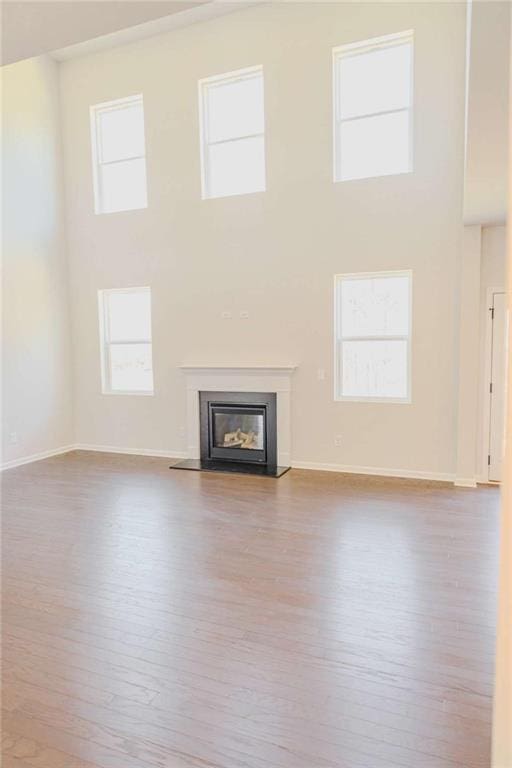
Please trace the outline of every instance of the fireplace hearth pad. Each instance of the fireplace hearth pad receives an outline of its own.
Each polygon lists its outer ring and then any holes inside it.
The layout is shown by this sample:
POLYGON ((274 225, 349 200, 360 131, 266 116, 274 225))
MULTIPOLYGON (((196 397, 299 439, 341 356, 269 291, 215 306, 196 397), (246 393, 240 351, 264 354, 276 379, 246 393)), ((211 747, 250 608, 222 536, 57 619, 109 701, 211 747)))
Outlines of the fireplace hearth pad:
POLYGON ((200 441, 200 457, 181 461, 169 468, 188 470, 248 474, 278 478, 290 468, 278 465, 276 392, 199 391, 200 441))
POLYGON ((198 471, 233 473, 245 474, 276 478, 280 477, 288 471, 291 467, 279 466, 272 466, 264 464, 260 465, 247 462, 237 462, 217 460, 185 459, 170 466, 170 469, 174 469, 198 471))

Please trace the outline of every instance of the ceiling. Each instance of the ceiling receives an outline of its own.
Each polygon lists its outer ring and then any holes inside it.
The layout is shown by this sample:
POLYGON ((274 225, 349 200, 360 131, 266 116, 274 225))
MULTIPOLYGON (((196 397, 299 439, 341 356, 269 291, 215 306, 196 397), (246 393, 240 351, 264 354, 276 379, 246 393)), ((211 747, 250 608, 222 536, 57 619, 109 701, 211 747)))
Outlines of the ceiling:
POLYGON ((4 0, 1 6, 2 26, 1 43, 1 64, 7 64, 101 37, 125 29, 160 19, 181 14, 206 4, 210 0, 199 0, 194 2, 158 0, 86 0, 81 2, 76 0, 4 0))

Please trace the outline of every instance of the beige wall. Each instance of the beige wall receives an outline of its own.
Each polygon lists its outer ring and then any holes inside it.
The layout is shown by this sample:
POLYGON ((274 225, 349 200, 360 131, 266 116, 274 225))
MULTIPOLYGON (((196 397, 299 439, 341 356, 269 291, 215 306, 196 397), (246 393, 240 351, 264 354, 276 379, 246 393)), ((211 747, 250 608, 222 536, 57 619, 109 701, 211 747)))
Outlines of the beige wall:
POLYGON ((58 67, 50 58, 43 57, 2 68, 2 214, 3 218, 2 237, 3 262, 2 271, 2 410, 3 414, 2 460, 4 464, 29 456, 58 449, 72 443, 72 388, 67 273, 65 256, 58 84, 58 67))
MULTIPOLYGON (((507 278, 506 282, 508 298, 508 387, 506 399, 505 442, 505 458, 503 466, 504 482, 502 492, 500 543, 500 561, 495 684, 493 717, 492 768, 509 768, 512 764, 512 579, 512 320, 512 239, 509 229, 507 244, 507 278)), ((512 137, 512 88, 509 95, 509 137, 512 137)), ((509 184, 512 189, 512 165, 509 161, 509 184)), ((512 216, 512 198, 509 194, 509 221, 512 216)), ((510 31, 512 36, 512 25, 510 31)))
POLYGON ((457 286, 462 227, 465 12, 463 4, 280 4, 253 8, 107 52, 61 64, 61 92, 68 205, 68 227, 76 402, 76 440, 81 444, 173 451, 185 450, 185 385, 177 365, 183 362, 298 363, 293 400, 292 456, 296 462, 452 475, 455 471, 457 399, 457 286), (414 28, 415 32, 415 172, 410 175, 332 184, 331 48, 342 43, 414 28), (414 274, 412 405, 340 403, 333 402, 332 282, 334 273, 411 268, 414 274), (266 114, 267 189, 266 193, 204 201, 200 197, 197 79, 255 64, 264 66, 266 114), (97 217, 93 210, 89 125, 89 105, 139 92, 144 94, 147 148, 149 209, 97 217), (101 395, 97 303, 97 289, 150 284, 153 297, 155 397, 101 395), (234 313, 231 321, 220 318, 224 309, 234 313), (342 435, 342 447, 334 446, 334 435, 342 435), (326 369, 326 379, 318 380, 317 369, 326 369), (238 318, 241 310, 249 311, 249 320, 238 318))
POLYGON ((459 320, 458 345, 458 391, 456 485, 474 487, 476 483, 476 441, 478 430, 478 419, 477 414, 480 362, 477 345, 474 340, 478 339, 480 318, 479 314, 482 228, 476 225, 464 227, 463 246, 461 255, 458 286, 459 320))
POLYGON ((458 343, 459 367, 459 380, 457 434, 456 484, 473 486, 478 482, 488 482, 487 458, 489 447, 489 396, 491 328, 489 311, 490 293, 493 289, 504 290, 506 281, 506 228, 502 226, 487 226, 472 225, 464 227, 463 247, 459 277, 459 311, 460 315, 458 343))
POLYGON ((465 178, 464 215, 466 223, 504 224, 507 217, 507 189, 508 127, 508 81, 510 2, 479 0, 471 0, 471 60, 469 70, 467 145, 467 164, 465 178))
POLYGON ((507 256, 506 227, 502 226, 482 227, 481 250, 479 316, 479 358, 480 362, 479 369, 478 423, 477 444, 477 466, 476 475, 479 480, 487 481, 487 466, 488 440, 483 436, 488 434, 488 404, 490 339, 489 338, 489 289, 506 289, 506 260, 507 256))

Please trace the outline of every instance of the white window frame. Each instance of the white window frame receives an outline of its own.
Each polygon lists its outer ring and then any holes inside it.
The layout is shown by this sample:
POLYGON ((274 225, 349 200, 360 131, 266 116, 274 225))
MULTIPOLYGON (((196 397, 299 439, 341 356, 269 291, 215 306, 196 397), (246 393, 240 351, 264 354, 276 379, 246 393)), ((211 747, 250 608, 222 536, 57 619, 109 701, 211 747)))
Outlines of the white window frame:
POLYGON ((146 176, 146 205, 135 208, 124 209, 117 211, 104 211, 100 168, 104 166, 117 164, 132 160, 142 159, 146 162, 146 149, 144 140, 144 153, 110 161, 102 161, 101 156, 101 138, 99 117, 102 112, 113 111, 140 104, 144 114, 143 93, 130 96, 90 106, 90 117, 92 152, 93 178, 94 199, 95 213, 99 215, 108 215, 130 211, 147 209, 148 205, 147 184, 146 176))
POLYGON ((334 400, 341 402, 392 403, 410 404, 412 400, 412 342, 413 274, 412 270, 395 270, 387 271, 335 274, 334 280, 334 400), (368 336, 343 336, 341 325, 341 303, 339 299, 339 286, 343 280, 368 279, 378 279, 387 277, 407 277, 409 281, 408 331, 407 335, 383 336, 376 335, 368 336), (343 378, 342 359, 343 361, 342 348, 344 341, 365 341, 388 341, 399 340, 407 342, 407 395, 402 398, 379 396, 345 395, 341 394, 343 378))
POLYGON ((150 294, 150 310, 151 308, 151 288, 147 286, 116 289, 102 289, 98 291, 99 327, 100 337, 102 394, 109 395, 123 395, 154 396, 154 381, 153 358, 152 360, 153 390, 125 390, 113 389, 111 385, 111 369, 110 350, 112 346, 119 346, 127 344, 146 344, 152 348, 152 331, 149 340, 143 337, 114 342, 110 341, 109 334, 110 326, 108 312, 109 303, 108 297, 113 294, 123 293, 127 294, 144 292, 150 294))
MULTIPOLYGON (((208 102, 207 98, 208 88, 220 84, 227 84, 250 79, 260 75, 263 82, 263 94, 264 90, 263 65, 257 65, 227 73, 204 78, 198 81, 200 132, 200 151, 202 199, 218 199, 226 197, 238 197, 239 195, 256 194, 266 191, 266 163, 265 140, 265 125, 262 132, 245 134, 230 138, 210 142, 208 135, 209 122, 208 115, 208 102), (258 190, 219 196, 210 194, 208 151, 210 146, 226 143, 231 143, 245 139, 263 137, 264 153, 264 186, 263 190, 258 190)), ((265 122, 265 107, 263 117, 265 122)))
POLYGON ((413 123, 414 113, 414 29, 406 31, 341 45, 332 49, 333 118, 333 183, 356 181, 394 176, 405 175, 413 172, 414 156, 414 127, 413 123), (354 56, 368 53, 375 50, 394 47, 409 43, 412 47, 410 79, 410 98, 408 107, 380 111, 344 118, 340 116, 341 106, 339 101, 338 64, 339 60, 349 56, 354 56), (409 112, 409 156, 408 169, 397 173, 348 179, 343 179, 342 170, 341 123, 398 113, 409 112))

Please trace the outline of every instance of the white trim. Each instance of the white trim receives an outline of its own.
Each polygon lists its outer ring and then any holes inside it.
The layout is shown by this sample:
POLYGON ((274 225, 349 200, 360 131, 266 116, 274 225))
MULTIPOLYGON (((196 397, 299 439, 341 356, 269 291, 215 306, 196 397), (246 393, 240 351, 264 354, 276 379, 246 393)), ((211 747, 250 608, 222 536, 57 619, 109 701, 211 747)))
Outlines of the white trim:
POLYGON ((294 372, 297 366, 290 364, 278 365, 252 364, 245 364, 182 364, 178 367, 184 372, 188 372, 199 373, 204 372, 208 373, 227 370, 231 372, 249 373, 253 372, 257 374, 264 372, 272 373, 276 374, 283 373, 289 374, 294 372))
POLYGON ((127 211, 148 209, 147 182, 147 170, 145 167, 145 205, 127 209, 123 208, 112 211, 104 210, 103 190, 101 179, 101 168, 106 165, 143 159, 146 166, 146 151, 145 128, 143 94, 139 93, 126 97, 96 104, 90 106, 90 122, 93 177, 94 209, 96 215, 105 215, 127 211), (104 161, 102 157, 101 134, 100 136, 99 119, 101 114, 110 111, 115 111, 137 105, 141 106, 144 131, 144 154, 120 158, 114 161, 104 161))
POLYGON ((12 460, 3 463, 0 467, 0 471, 2 471, 38 461, 70 452, 76 449, 74 445, 69 445, 54 449, 49 450, 12 460))
POLYGON ((130 455, 135 455, 182 459, 187 457, 187 452, 180 450, 175 450, 171 449, 165 450, 138 448, 128 448, 117 446, 99 445, 83 443, 78 443, 52 450, 47 451, 6 462, 0 466, 0 471, 2 471, 56 456, 76 451, 86 451, 130 455))
POLYGON ((200 424, 199 391, 265 392, 276 392, 277 420, 278 465, 290 466, 291 450, 291 398, 292 382, 295 366, 267 366, 260 364, 253 365, 241 364, 229 366, 223 364, 209 366, 204 364, 200 365, 182 365, 181 369, 184 375, 187 401, 187 458, 198 459, 200 456, 200 424))
POLYGON ((491 310, 493 306, 495 294, 507 293, 504 287, 488 287, 486 293, 486 305, 485 309, 486 313, 484 351, 484 365, 483 394, 482 445, 482 449, 481 464, 479 476, 480 482, 486 483, 495 481, 489 481, 489 475, 488 457, 490 449, 490 418, 491 396, 489 389, 492 373, 492 336, 493 324, 491 310))
POLYGON ((335 402, 369 403, 396 404, 407 405, 411 405, 412 401, 410 397, 406 398, 382 397, 350 396, 339 396, 334 398, 335 402))
MULTIPOLYGON (((473 479, 456 479, 452 473, 444 473, 416 470, 394 469, 379 467, 345 465, 291 460, 292 468, 348 474, 379 476, 397 478, 427 480, 443 482, 453 482, 460 487, 477 487, 473 479)), ((141 448, 130 448, 115 446, 78 443, 7 462, 1 466, 0 471, 75 451, 85 451, 114 454, 155 457, 174 459, 187 458, 189 452, 171 449, 165 450, 141 448)))
POLYGON ((334 345, 334 402, 351 402, 397 404, 407 405, 412 403, 412 343, 413 313, 413 269, 408 269, 371 272, 351 273, 339 273, 334 275, 334 305, 333 309, 334 329, 333 339, 334 345), (339 284, 346 279, 378 279, 403 276, 409 278, 408 332, 406 336, 352 337, 342 337, 341 331, 339 293, 339 284), (404 398, 373 396, 343 395, 339 394, 342 379, 341 364, 341 355, 338 348, 344 340, 369 340, 369 339, 386 341, 399 339, 407 342, 407 393, 404 398))
POLYGON ((409 111, 409 107, 402 107, 398 108, 394 108, 386 110, 382 110, 377 112, 368 113, 363 115, 356 115, 346 118, 340 118, 338 122, 339 124, 361 120, 368 118, 370 118, 391 115, 409 111))
POLYGON ((333 182, 337 183, 362 180, 370 178, 382 178, 389 175, 404 175, 414 172, 414 54, 415 50, 414 39, 414 28, 401 32, 340 45, 332 49, 332 87, 333 133, 332 155, 333 171, 333 182), (410 80, 409 104, 405 107, 373 113, 356 115, 349 118, 340 118, 339 91, 339 72, 338 65, 341 60, 349 56, 363 55, 376 50, 394 47, 407 44, 411 44, 410 80), (407 110, 409 117, 409 153, 407 170, 370 176, 343 177, 342 168, 342 154, 339 128, 344 121, 358 119, 364 119, 387 114, 397 113, 407 110))
POLYGON ((417 470, 395 469, 380 467, 345 465, 292 460, 291 464, 292 468, 334 472, 350 474, 378 476, 415 479, 430 480, 444 482, 454 482, 455 478, 454 473, 443 473, 417 470))
POLYGON ((266 191, 266 178, 267 174, 265 144, 265 116, 264 93, 264 79, 263 64, 249 67, 200 79, 198 83, 199 121, 200 160, 201 170, 201 196, 203 200, 234 196, 259 193, 266 191), (228 139, 210 141, 209 134, 209 123, 207 97, 209 88, 219 85, 227 85, 241 81, 252 79, 261 76, 263 92, 263 131, 256 133, 234 136, 228 139), (219 195, 211 195, 209 173, 209 148, 214 145, 234 142, 259 137, 263 137, 264 167, 264 188, 240 192, 231 192, 227 194, 219 195))
POLYGON ((152 390, 136 390, 132 391, 126 390, 103 390, 101 393, 102 396, 116 396, 120 395, 125 396, 145 396, 150 397, 154 396, 154 389, 152 390))
POLYGON ((83 443, 79 443, 74 446, 72 450, 129 455, 134 455, 149 456, 167 458, 175 458, 179 459, 188 457, 185 451, 169 449, 168 450, 137 448, 128 448, 117 446, 99 445, 83 443))
POLYGON ((400 32, 376 37, 361 41, 357 41, 350 43, 341 44, 333 49, 333 54, 347 54, 351 52, 355 54, 365 53, 382 47, 384 48, 389 47, 393 44, 404 44, 414 39, 414 28, 400 32))
MULTIPOLYGON (((242 3, 236 1, 228 3, 209 2, 195 5, 191 8, 187 8, 187 4, 184 5, 185 11, 180 7, 181 3, 177 3, 175 12, 171 11, 169 6, 161 8, 164 13, 171 14, 160 17, 90 39, 60 48, 49 53, 52 58, 59 62, 93 54, 101 51, 114 49, 137 41, 164 34, 169 31, 182 28, 239 11, 242 3)), ((261 0, 242 0, 244 8, 257 4, 261 0)))
POLYGON ((477 486, 477 482, 475 478, 458 478, 456 477, 453 484, 457 487, 476 488, 477 486))
POLYGON ((250 78, 253 75, 263 71, 263 65, 254 65, 247 67, 225 73, 218 73, 218 74, 201 78, 198 82, 200 86, 220 83, 224 84, 250 78))
POLYGON ((154 396, 154 375, 152 341, 152 294, 150 286, 137 286, 133 287, 98 289, 98 298, 101 377, 101 395, 115 395, 154 396), (150 338, 131 339, 111 342, 109 334, 110 295, 122 293, 128 294, 139 293, 147 293, 149 297, 149 304, 150 338), (111 375, 110 354, 111 346, 145 344, 150 347, 151 359, 152 389, 148 390, 116 390, 111 387, 111 375))

